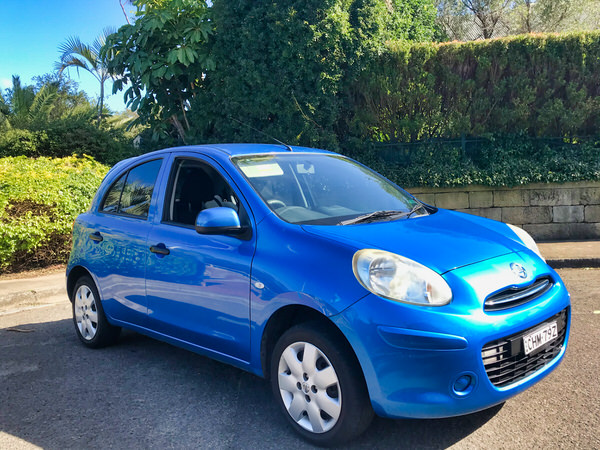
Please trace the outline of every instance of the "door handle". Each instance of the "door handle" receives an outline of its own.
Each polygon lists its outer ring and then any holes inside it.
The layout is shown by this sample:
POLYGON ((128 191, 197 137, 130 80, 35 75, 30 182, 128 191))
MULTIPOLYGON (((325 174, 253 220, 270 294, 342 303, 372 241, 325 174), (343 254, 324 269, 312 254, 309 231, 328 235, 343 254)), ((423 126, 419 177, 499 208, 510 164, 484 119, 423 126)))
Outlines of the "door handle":
POLYGON ((150 251, 153 253, 163 255, 169 255, 170 253, 169 249, 167 249, 165 245, 161 243, 150 247, 150 251))
POLYGON ((94 232, 96 233, 91 233, 89 236, 90 239, 96 242, 102 242, 103 240, 103 238, 100 232, 94 232))

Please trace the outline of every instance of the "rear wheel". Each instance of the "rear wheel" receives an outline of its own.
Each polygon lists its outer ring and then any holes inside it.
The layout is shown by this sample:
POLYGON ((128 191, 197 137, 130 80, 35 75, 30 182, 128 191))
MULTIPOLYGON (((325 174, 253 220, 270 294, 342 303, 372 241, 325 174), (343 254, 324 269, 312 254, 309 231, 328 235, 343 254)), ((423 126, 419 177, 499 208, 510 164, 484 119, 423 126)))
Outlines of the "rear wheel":
POLYGON ((336 445, 356 437, 366 429, 372 420, 373 413, 360 367, 334 334, 322 330, 315 324, 301 324, 290 329, 281 337, 274 349, 271 362, 271 382, 274 395, 289 422, 296 431, 306 439, 315 444, 325 446, 336 445))
POLYGON ((105 316, 97 289, 92 279, 88 276, 79 277, 73 291, 72 301, 73 319, 77 335, 82 343, 87 346, 93 348, 99 348, 115 343, 120 333, 120 328, 111 325, 107 320, 105 316))

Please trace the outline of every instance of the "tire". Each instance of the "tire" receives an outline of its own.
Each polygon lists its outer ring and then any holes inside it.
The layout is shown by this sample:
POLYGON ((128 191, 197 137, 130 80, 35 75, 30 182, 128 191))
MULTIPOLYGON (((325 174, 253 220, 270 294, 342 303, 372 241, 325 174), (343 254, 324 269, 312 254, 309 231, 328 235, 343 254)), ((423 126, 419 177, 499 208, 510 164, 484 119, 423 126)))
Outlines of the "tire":
POLYGON ((103 310, 99 294, 94 282, 89 276, 83 276, 77 280, 73 290, 72 303, 73 320, 77 336, 84 345, 91 348, 99 348, 114 344, 118 339, 121 329, 110 324, 107 320, 103 310))
POLYGON ((344 343, 332 333, 324 330, 315 323, 296 325, 284 333, 275 346, 271 359, 270 376, 271 386, 276 400, 290 424, 303 438, 312 443, 321 446, 337 445, 356 437, 366 430, 374 416, 362 372, 354 356, 344 343))

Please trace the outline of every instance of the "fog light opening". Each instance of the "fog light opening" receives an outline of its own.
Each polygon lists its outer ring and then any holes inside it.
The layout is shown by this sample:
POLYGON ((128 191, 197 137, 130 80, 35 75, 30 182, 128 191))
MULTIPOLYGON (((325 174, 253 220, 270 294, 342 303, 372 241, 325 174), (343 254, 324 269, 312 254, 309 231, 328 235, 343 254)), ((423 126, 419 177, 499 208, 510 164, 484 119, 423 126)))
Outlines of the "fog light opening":
POLYGON ((475 378, 470 374, 461 374, 456 380, 453 385, 453 390, 455 395, 462 396, 467 395, 472 392, 475 385, 475 378))

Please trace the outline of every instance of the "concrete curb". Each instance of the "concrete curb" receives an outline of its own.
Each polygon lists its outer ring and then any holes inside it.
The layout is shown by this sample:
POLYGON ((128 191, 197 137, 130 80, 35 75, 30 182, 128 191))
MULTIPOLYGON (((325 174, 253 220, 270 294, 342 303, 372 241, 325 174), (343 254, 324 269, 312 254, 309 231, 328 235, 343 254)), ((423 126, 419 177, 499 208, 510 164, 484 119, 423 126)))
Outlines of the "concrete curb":
POLYGON ((64 295, 66 300, 67 297, 66 289, 63 286, 59 287, 37 290, 32 290, 8 293, 0 296, 0 308, 2 309, 19 304, 28 304, 35 305, 45 303, 45 299, 56 296, 64 295))
POLYGON ((551 266, 553 269, 576 268, 600 268, 600 258, 580 258, 578 259, 555 259, 547 260, 547 264, 551 266))

